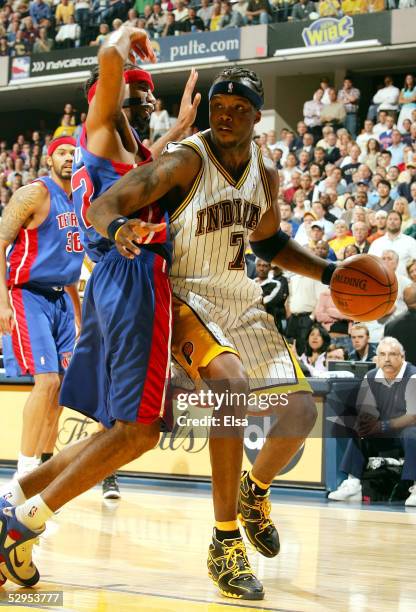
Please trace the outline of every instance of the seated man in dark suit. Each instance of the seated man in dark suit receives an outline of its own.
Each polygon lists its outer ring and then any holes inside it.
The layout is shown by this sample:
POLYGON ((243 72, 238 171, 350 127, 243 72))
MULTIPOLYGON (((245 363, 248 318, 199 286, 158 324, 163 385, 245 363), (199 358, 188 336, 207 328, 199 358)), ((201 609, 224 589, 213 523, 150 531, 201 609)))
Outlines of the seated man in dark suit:
POLYGON ((406 311, 393 318, 385 327, 385 335, 394 337, 403 345, 406 355, 407 361, 416 366, 416 344, 415 340, 416 336, 416 284, 412 284, 404 289, 403 294, 403 299, 407 307, 406 311))
POLYGON ((357 400, 358 424, 357 431, 359 436, 350 438, 339 469, 349 475, 337 489, 329 494, 328 499, 336 501, 362 501, 361 477, 367 465, 370 454, 390 447, 395 448, 399 445, 404 453, 404 463, 402 473, 402 480, 412 480, 415 484, 410 487, 410 494, 404 504, 408 506, 416 506, 416 367, 406 361, 403 347, 395 338, 385 337, 380 342, 377 349, 377 360, 378 368, 368 372, 361 385, 357 400))
POLYGON ((367 326, 362 323, 356 323, 351 327, 350 334, 353 347, 354 350, 349 354, 349 360, 358 361, 372 361, 376 354, 376 352, 373 346, 369 341, 369 331, 367 326))

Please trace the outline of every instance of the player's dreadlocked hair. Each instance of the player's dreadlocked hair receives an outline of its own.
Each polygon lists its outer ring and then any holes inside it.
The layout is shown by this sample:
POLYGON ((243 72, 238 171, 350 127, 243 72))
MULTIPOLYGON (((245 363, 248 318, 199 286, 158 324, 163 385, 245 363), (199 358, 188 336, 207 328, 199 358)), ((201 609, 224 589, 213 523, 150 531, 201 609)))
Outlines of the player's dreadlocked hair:
POLYGON ((240 82, 249 87, 259 95, 263 98, 264 94, 263 85, 261 80, 255 72, 242 68, 234 66, 234 67, 224 69, 214 80, 214 84, 218 82, 225 81, 231 81, 240 82))
MULTIPOLYGON (((85 96, 88 97, 88 93, 90 89, 99 78, 99 65, 97 64, 91 71, 89 76, 83 87, 85 96)), ((134 70, 138 68, 138 66, 128 61, 124 65, 124 71, 130 70, 134 70)))

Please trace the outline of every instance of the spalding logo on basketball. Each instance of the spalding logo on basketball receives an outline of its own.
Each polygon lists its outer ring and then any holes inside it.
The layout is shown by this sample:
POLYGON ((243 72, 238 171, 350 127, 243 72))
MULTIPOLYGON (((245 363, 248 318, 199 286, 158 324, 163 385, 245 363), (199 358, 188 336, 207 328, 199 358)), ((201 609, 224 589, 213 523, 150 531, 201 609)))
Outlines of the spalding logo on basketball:
POLYGON ((371 255, 363 254, 349 257, 340 264, 333 274, 330 286, 332 298, 336 306, 345 316, 356 321, 374 321, 387 315, 392 311, 397 298, 398 288, 396 275, 386 267, 381 258, 371 255))

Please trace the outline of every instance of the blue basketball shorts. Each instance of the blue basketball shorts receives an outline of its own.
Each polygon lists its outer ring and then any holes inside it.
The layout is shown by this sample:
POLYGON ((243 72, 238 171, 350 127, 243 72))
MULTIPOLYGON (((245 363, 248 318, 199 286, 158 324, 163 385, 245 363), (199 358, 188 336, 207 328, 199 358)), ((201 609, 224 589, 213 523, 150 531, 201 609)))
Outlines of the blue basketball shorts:
POLYGON ((10 377, 48 373, 58 373, 63 374, 68 366, 74 349, 75 339, 75 327, 73 307, 69 296, 64 292, 54 295, 51 290, 50 295, 37 292, 21 287, 12 287, 9 292, 9 297, 15 318, 15 324, 12 334, 3 336, 3 352, 6 374, 10 377))
POLYGON ((167 263, 161 256, 143 248, 139 256, 132 260, 126 259, 113 248, 97 263, 87 284, 84 296, 81 335, 61 388, 60 404, 76 410, 101 423, 108 428, 117 420, 150 424, 159 418, 167 419, 171 335, 172 325, 172 297, 167 263))

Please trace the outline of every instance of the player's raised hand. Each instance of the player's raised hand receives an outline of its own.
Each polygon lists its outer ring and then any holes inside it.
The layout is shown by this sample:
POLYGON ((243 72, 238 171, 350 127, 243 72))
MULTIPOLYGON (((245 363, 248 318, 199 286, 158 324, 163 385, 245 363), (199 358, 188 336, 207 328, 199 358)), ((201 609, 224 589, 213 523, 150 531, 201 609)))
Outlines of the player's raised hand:
POLYGON ((11 334, 14 328, 15 324, 14 312, 9 304, 0 304, 0 333, 5 334, 11 334))
POLYGON ((131 259, 140 254, 140 250, 139 245, 145 242, 149 235, 163 231, 166 229, 166 223, 152 224, 154 223, 148 223, 138 219, 133 219, 125 223, 117 232, 115 245, 120 254, 127 258, 131 259))
MULTIPOLYGON (((155 63, 157 60, 155 53, 150 40, 146 31, 142 29, 133 27, 130 28, 130 32, 131 50, 139 56, 142 61, 147 61, 153 63, 155 63)), ((133 60, 134 63, 134 57, 133 60)))
POLYGON ((178 123, 184 131, 193 125, 195 121, 197 113, 197 110, 201 100, 201 94, 197 92, 192 100, 192 98, 198 78, 198 73, 193 67, 186 84, 182 98, 178 115, 178 123))

